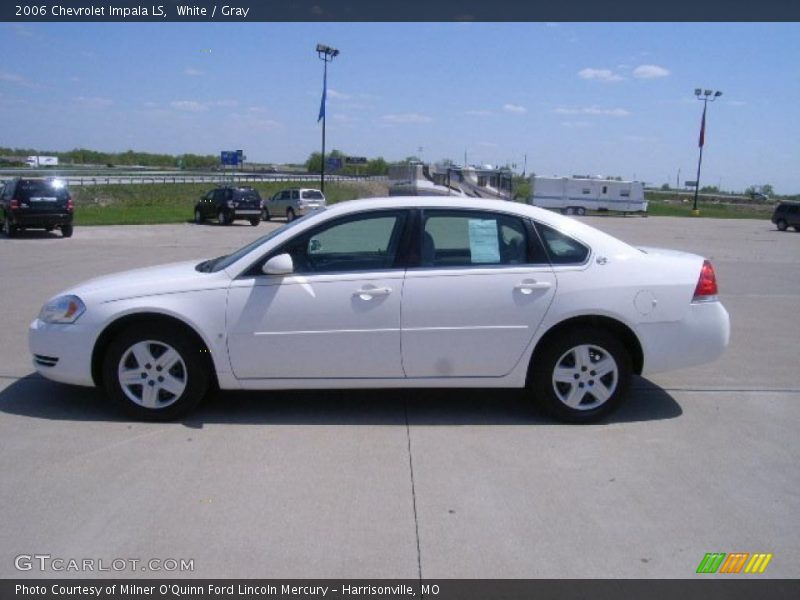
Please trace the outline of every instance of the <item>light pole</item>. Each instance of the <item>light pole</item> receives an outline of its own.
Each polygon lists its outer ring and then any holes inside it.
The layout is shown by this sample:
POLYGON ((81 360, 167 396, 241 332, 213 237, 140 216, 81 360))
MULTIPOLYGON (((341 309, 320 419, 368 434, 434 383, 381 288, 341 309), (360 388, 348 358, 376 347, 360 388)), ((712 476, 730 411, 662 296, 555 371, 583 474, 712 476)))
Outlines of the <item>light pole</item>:
POLYGON ((321 177, 320 184, 321 190, 324 195, 325 173, 325 143, 326 121, 326 105, 327 83, 327 64, 333 60, 339 53, 339 50, 322 44, 317 44, 316 49, 319 59, 324 62, 324 67, 323 90, 318 121, 322 119, 322 145, 321 168, 321 177))
POLYGON ((693 209, 693 214, 700 214, 697 207, 700 179, 700 175, 705 137, 706 115, 708 102, 713 102, 722 95, 722 91, 715 91, 707 89, 703 90, 696 88, 694 92, 697 99, 704 102, 699 140, 699 156, 695 186, 693 209))

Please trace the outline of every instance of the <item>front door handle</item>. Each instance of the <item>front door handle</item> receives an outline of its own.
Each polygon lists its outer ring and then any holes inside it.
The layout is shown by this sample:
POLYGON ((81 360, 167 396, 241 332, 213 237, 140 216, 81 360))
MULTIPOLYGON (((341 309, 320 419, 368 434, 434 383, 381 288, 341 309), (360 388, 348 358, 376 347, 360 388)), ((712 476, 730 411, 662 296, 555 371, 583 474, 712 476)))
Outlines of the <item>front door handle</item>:
POLYGON ((526 280, 514 286, 514 289, 519 291, 524 294, 532 294, 534 290, 539 290, 548 289, 551 287, 551 283, 546 281, 526 280))
POLYGON ((353 295, 358 297, 363 300, 367 301, 372 299, 374 297, 391 295, 392 289, 388 287, 374 287, 372 288, 363 288, 358 290, 353 293, 353 295))

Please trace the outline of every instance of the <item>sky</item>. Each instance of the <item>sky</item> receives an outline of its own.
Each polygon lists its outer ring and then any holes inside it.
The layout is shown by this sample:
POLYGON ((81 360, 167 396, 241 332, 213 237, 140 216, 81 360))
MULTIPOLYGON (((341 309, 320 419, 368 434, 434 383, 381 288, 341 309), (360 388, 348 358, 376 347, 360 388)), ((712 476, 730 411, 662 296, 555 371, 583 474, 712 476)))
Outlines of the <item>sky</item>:
POLYGON ((221 150, 242 149, 251 162, 302 162, 321 145, 321 124, 317 122, 324 69, 314 49, 319 42, 341 49, 328 71, 327 146, 354 155, 399 160, 415 154, 427 162, 446 158, 471 164, 514 164, 540 175, 592 174, 637 179, 655 185, 695 180, 702 104, 693 95, 697 86, 724 92, 708 109, 701 184, 741 191, 751 185, 771 184, 777 193, 800 194, 800 23, 691 24, 595 23, 0 23, 0 146, 63 150, 81 147, 99 150, 215 154, 221 150))

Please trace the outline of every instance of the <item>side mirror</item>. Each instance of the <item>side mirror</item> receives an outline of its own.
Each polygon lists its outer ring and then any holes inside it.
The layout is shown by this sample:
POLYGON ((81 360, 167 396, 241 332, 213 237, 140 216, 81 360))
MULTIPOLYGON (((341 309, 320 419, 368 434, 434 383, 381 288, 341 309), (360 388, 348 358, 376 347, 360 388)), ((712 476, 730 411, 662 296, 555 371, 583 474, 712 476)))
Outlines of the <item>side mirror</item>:
POLYGON ((273 257, 265 262, 262 268, 262 272, 267 275, 287 275, 293 273, 293 260, 289 254, 284 253, 273 257))

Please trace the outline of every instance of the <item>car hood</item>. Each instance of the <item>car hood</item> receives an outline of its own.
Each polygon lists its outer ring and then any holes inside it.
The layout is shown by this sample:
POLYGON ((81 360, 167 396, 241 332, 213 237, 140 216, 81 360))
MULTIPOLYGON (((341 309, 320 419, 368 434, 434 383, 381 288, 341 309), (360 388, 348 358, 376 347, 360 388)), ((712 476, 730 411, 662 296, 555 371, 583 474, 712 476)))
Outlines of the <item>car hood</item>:
POLYGON ((107 302, 136 297, 211 289, 229 285, 230 277, 223 271, 216 273, 198 272, 195 267, 200 261, 195 260, 125 271, 92 279, 75 286, 63 293, 77 295, 86 301, 107 302))

